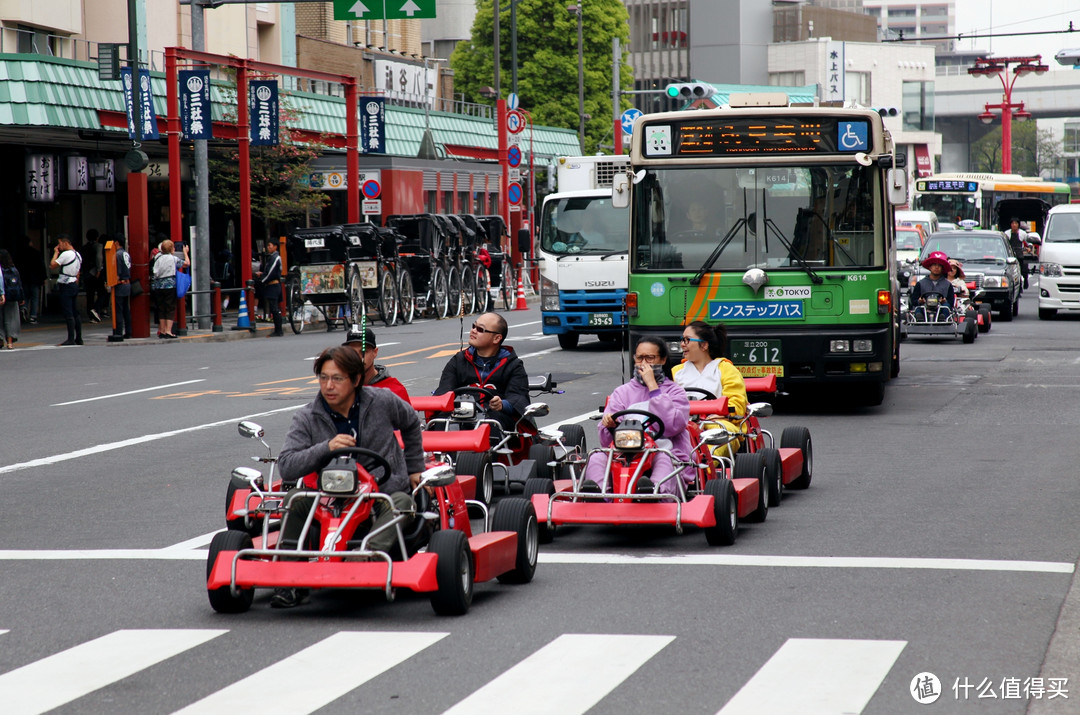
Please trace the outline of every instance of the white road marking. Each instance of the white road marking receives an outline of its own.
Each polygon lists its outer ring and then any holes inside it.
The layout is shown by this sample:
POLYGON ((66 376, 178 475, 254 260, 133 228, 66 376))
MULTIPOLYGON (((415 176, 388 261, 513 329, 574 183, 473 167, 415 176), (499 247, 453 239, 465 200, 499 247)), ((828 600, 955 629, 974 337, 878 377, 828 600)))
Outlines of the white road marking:
POLYGON ((720 711, 718 715, 755 715, 759 713, 797 713, 801 715, 832 715, 836 713, 861 713, 884 679, 907 643, 903 641, 789 639, 783 645, 720 711))
POLYGON ((544 350, 517 356, 522 359, 548 354, 562 349, 559 347, 548 348, 544 350))
POLYGON ((563 634, 448 710, 444 715, 484 714, 496 712, 510 712, 520 715, 531 713, 568 715, 586 712, 671 642, 676 636, 563 634))
POLYGON ((240 421, 298 409, 304 405, 301 404, 267 411, 193 426, 94 446, 75 451, 6 466, 0 467, 0 474, 3 474, 30 468, 50 465, 91 455, 124 448, 148 442, 158 441, 182 434, 225 425, 233 425, 240 421))
POLYGON ((339 632, 211 695, 178 711, 174 715, 238 713, 253 710, 263 715, 298 715, 314 712, 359 686, 411 657, 449 635, 444 633, 400 632, 339 632), (272 697, 260 698, 253 708, 252 693, 273 693, 272 697), (281 687, 289 682, 295 687, 281 687))
POLYGON ((160 390, 205 381, 205 379, 198 379, 162 385, 124 392, 83 399, 60 403, 56 403, 49 406, 65 406, 107 399, 141 393, 160 390))
POLYGON ((226 630, 185 629, 181 630, 120 630, 37 661, 0 676, 0 700, 7 715, 42 713, 58 707, 226 633, 226 630))
POLYGON ((528 326, 533 325, 539 324, 541 323, 540 319, 535 321, 532 321, 520 324, 508 325, 508 329, 514 329, 528 326))
POLYGON ((549 425, 545 425, 542 429, 547 430, 557 429, 563 425, 576 424, 587 420, 600 414, 600 410, 592 410, 592 411, 556 422, 549 425))

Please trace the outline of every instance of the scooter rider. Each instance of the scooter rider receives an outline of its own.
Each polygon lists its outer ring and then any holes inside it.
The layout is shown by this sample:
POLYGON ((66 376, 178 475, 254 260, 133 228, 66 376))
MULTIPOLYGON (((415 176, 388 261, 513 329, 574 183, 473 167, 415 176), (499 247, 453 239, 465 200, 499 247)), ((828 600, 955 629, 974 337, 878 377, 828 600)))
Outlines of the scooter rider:
POLYGON ((920 264, 929 271, 929 275, 922 278, 912 287, 909 298, 909 305, 914 309, 925 302, 924 295, 928 293, 936 293, 944 297, 944 306, 953 306, 955 302, 955 290, 947 275, 950 266, 948 257, 944 252, 934 251, 920 264))
POLYGON ((475 319, 469 334, 469 347, 454 355, 444 367, 439 384, 433 394, 438 395, 450 392, 457 388, 469 386, 487 387, 497 394, 487 404, 488 416, 497 420, 504 430, 513 431, 518 420, 529 402, 528 376, 523 363, 512 347, 504 345, 508 329, 505 319, 497 313, 484 313, 475 319))

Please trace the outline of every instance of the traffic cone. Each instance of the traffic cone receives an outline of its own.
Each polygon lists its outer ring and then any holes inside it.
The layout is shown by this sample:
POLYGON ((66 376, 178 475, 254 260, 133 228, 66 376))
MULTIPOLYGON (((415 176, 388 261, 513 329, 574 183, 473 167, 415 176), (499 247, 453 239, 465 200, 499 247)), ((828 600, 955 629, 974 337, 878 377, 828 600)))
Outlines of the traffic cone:
POLYGON ((528 310, 527 306, 522 275, 519 270, 517 290, 517 300, 515 310, 528 310))
POLYGON ((240 290, 240 299, 238 311, 238 323, 234 330, 251 330, 251 324, 249 319, 248 308, 246 300, 246 290, 240 290))

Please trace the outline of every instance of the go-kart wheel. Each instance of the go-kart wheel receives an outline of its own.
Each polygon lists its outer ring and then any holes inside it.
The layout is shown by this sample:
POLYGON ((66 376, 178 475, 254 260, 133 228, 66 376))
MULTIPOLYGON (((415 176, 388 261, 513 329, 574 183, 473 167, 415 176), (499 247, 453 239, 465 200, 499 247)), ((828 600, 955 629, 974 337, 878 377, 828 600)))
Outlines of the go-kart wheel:
POLYGON ((488 453, 464 452, 458 452, 455 461, 455 470, 457 474, 471 475, 476 477, 476 499, 487 505, 492 504, 494 489, 494 479, 491 458, 488 453))
POLYGON ((783 494, 783 488, 782 461, 778 450, 774 448, 764 448, 758 452, 762 457, 765 464, 765 469, 768 486, 768 506, 772 508, 780 505, 783 494))
MULTIPOLYGON (((556 493, 552 479, 536 478, 531 478, 526 480, 523 494, 524 498, 530 500, 533 495, 540 494, 550 496, 556 493)), ((546 522, 538 522, 538 537, 539 543, 545 544, 552 542, 554 535, 555 527, 549 527, 546 522)))
POLYGON ((388 462, 379 454, 368 449, 357 447, 347 447, 329 451, 329 456, 331 459, 338 456, 349 456, 369 458, 375 463, 373 468, 381 468, 381 476, 377 477, 366 467, 362 464, 360 465, 374 480, 377 485, 382 486, 388 480, 391 475, 391 468, 388 462))
POLYGON ((428 543, 428 552, 437 555, 436 573, 437 589, 431 596, 431 605, 437 615, 462 615, 467 612, 471 604, 473 593, 473 572, 472 557, 467 538, 463 532, 456 529, 435 531, 428 543))
POLYGON ((527 583, 532 580, 536 568, 539 539, 539 530, 535 511, 530 500, 521 498, 507 498, 499 502, 492 520, 492 531, 512 531, 517 533, 517 547, 514 570, 498 575, 497 579, 502 583, 527 583))
POLYGON ((992 312, 989 305, 985 304, 980 304, 978 311, 978 315, 981 319, 981 322, 979 326, 979 331, 983 333, 990 332, 992 325, 992 317, 991 319, 992 312))
POLYGON ((751 454, 737 454, 732 474, 732 479, 759 479, 759 493, 755 510, 746 516, 746 520, 752 522, 764 522, 768 512, 768 482, 763 455, 759 452, 751 454))
MULTIPOLYGON (((208 595, 211 607, 218 613, 243 613, 249 609, 253 601, 254 588, 238 589, 238 595, 234 596, 229 586, 224 586, 216 589, 208 589, 208 595)), ((252 540, 249 534, 239 531, 226 531, 215 534, 209 548, 207 560, 207 580, 210 576, 219 555, 223 552, 236 551, 252 548, 252 540)))
MULTIPOLYGON (((563 436, 563 443, 566 447, 569 453, 576 448, 581 459, 584 460, 587 455, 587 449, 586 434, 583 427, 577 424, 571 424, 560 427, 559 430, 563 436)), ((572 477, 572 467, 567 464, 560 464, 558 471, 558 478, 568 479, 572 477)))
POLYGON ((803 456, 803 469, 799 476, 788 484, 789 488, 796 489, 805 489, 809 487, 812 479, 813 463, 813 453, 812 442, 809 430, 803 426, 792 426, 784 429, 781 435, 780 448, 797 448, 802 450, 803 456))
POLYGON ((708 481, 705 485, 704 493, 714 498, 714 513, 716 525, 704 529, 708 544, 716 546, 726 546, 734 544, 738 529, 738 521, 737 500, 734 487, 731 481, 725 478, 719 478, 708 481))
POLYGON ((237 490, 250 490, 251 486, 248 481, 236 476, 230 476, 230 480, 227 488, 226 503, 226 528, 231 531, 244 532, 254 535, 261 534, 262 530, 262 518, 252 519, 250 528, 246 525, 244 517, 230 517, 227 510, 231 507, 234 496, 237 490))
POLYGON ((717 396, 713 393, 702 388, 692 387, 688 387, 683 389, 687 394, 688 398, 694 400, 716 400, 717 396))
POLYGON ((528 454, 528 459, 535 460, 537 467, 537 476, 542 479, 551 480, 555 479, 555 470, 549 463, 555 460, 555 454, 554 449, 551 445, 543 444, 535 444, 530 447, 528 454))
POLYGON ((974 343, 979 333, 974 311, 969 311, 966 316, 963 325, 962 341, 966 344, 974 343))

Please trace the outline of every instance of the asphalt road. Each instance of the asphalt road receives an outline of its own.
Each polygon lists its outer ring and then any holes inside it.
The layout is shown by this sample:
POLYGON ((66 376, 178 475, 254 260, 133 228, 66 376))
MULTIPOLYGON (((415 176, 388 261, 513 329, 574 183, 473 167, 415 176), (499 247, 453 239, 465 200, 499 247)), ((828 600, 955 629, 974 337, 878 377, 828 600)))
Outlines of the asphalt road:
MULTIPOLYGON (((237 435, 235 424, 244 417, 262 423, 276 452, 295 409, 315 396, 312 358, 342 333, 309 332, 279 340, 27 349, 0 354, 4 425, 0 471, 0 711, 13 712, 140 713, 265 711, 294 713, 589 712, 597 713, 946 712, 1080 712, 1080 625, 1067 619, 1080 542, 1074 425, 1080 422, 1079 317, 1039 322, 1030 290, 1015 321, 995 324, 973 344, 908 340, 902 347, 902 371, 879 408, 847 408, 842 393, 779 400, 766 428, 806 425, 814 438, 814 477, 810 490, 790 493, 762 524, 744 524, 734 547, 709 547, 699 530, 679 536, 666 529, 565 528, 543 549, 534 582, 523 586, 481 584, 470 612, 459 618, 435 617, 426 598, 405 593, 389 604, 378 593, 320 592, 302 609, 272 611, 263 592, 247 614, 223 617, 210 610, 205 591, 205 548, 222 524, 227 473, 262 449, 237 435), (928 706, 915 701, 923 672, 936 675, 940 697, 928 706)), ((594 446, 596 425, 586 417, 622 379, 620 352, 591 340, 569 353, 541 334, 536 307, 508 314, 513 344, 532 373, 552 371, 565 393, 540 397, 552 407, 543 424, 580 420, 594 446)), ((380 359, 414 393, 427 394, 463 336, 455 320, 379 329, 380 359)))

